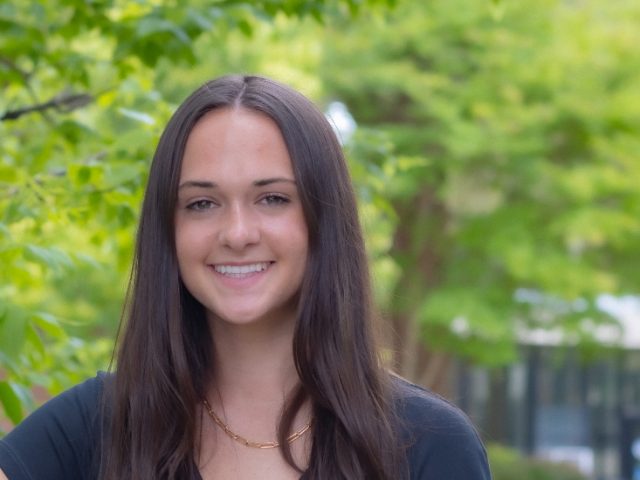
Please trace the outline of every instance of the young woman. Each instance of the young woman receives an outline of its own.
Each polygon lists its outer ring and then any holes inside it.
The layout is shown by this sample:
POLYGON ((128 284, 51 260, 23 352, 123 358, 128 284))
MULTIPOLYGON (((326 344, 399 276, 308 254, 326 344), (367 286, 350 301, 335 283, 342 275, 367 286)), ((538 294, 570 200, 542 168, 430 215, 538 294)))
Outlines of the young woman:
POLYGON ((100 374, 45 404, 0 442, 0 466, 9 480, 44 479, 156 480, 160 479, 449 480, 489 480, 486 454, 473 427, 461 412, 443 400, 390 374, 379 361, 371 329, 371 301, 366 257, 352 187, 342 151, 328 122, 306 97, 276 82, 256 76, 227 76, 203 85, 180 106, 164 130, 154 157, 141 214, 131 286, 113 374, 100 374))

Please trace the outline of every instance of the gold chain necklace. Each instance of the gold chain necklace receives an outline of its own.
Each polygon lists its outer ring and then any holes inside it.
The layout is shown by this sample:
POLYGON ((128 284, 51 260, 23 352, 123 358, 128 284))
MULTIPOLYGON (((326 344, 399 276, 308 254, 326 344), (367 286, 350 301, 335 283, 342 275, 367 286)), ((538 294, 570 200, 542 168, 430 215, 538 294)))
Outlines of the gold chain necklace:
MULTIPOLYGON (((224 423, 215 413, 206 399, 203 399, 202 401, 208 414, 212 419, 225 433, 228 436, 234 440, 248 447, 262 449, 270 449, 279 447, 280 443, 276 441, 266 442, 256 442, 249 440, 242 436, 232 431, 227 424, 224 423)), ((289 435, 286 439, 288 443, 292 443, 306 433, 311 428, 312 420, 310 420, 305 426, 289 435)))

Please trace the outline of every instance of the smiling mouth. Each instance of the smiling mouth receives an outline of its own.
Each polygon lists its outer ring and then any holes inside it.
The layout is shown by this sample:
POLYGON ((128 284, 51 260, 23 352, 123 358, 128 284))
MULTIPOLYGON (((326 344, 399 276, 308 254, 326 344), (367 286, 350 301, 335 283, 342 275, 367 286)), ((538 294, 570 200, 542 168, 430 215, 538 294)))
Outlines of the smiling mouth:
POLYGON ((261 262, 257 263, 241 265, 231 265, 217 264, 212 267, 217 273, 234 278, 243 278, 253 274, 263 272, 270 266, 272 262, 261 262))

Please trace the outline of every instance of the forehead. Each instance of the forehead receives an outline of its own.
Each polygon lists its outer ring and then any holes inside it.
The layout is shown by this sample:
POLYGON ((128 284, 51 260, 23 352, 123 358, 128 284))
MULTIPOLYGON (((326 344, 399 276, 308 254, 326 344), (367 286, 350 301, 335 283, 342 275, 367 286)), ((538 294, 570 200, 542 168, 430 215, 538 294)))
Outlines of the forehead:
POLYGON ((274 121, 265 114, 243 108, 225 108, 211 111, 204 115, 195 125, 188 138, 182 162, 181 177, 192 174, 199 175, 247 174, 265 171, 272 175, 273 173, 293 175, 291 160, 282 133, 274 121))

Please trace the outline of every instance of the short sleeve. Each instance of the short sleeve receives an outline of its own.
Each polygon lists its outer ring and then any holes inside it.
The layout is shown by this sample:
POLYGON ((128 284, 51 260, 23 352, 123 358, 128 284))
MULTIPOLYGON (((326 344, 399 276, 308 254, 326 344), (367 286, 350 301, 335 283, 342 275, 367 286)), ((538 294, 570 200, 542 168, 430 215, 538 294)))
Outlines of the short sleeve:
POLYGON ((417 388, 403 402, 402 414, 408 447, 408 460, 411 480, 490 480, 491 476, 485 449, 476 430, 466 415, 459 409, 443 399, 417 388))
POLYGON ((78 385, 50 400, 30 415, 5 437, 0 442, 0 467, 10 480, 56 480, 89 479, 93 477, 94 457, 100 436, 100 399, 104 374, 99 375, 78 385))

